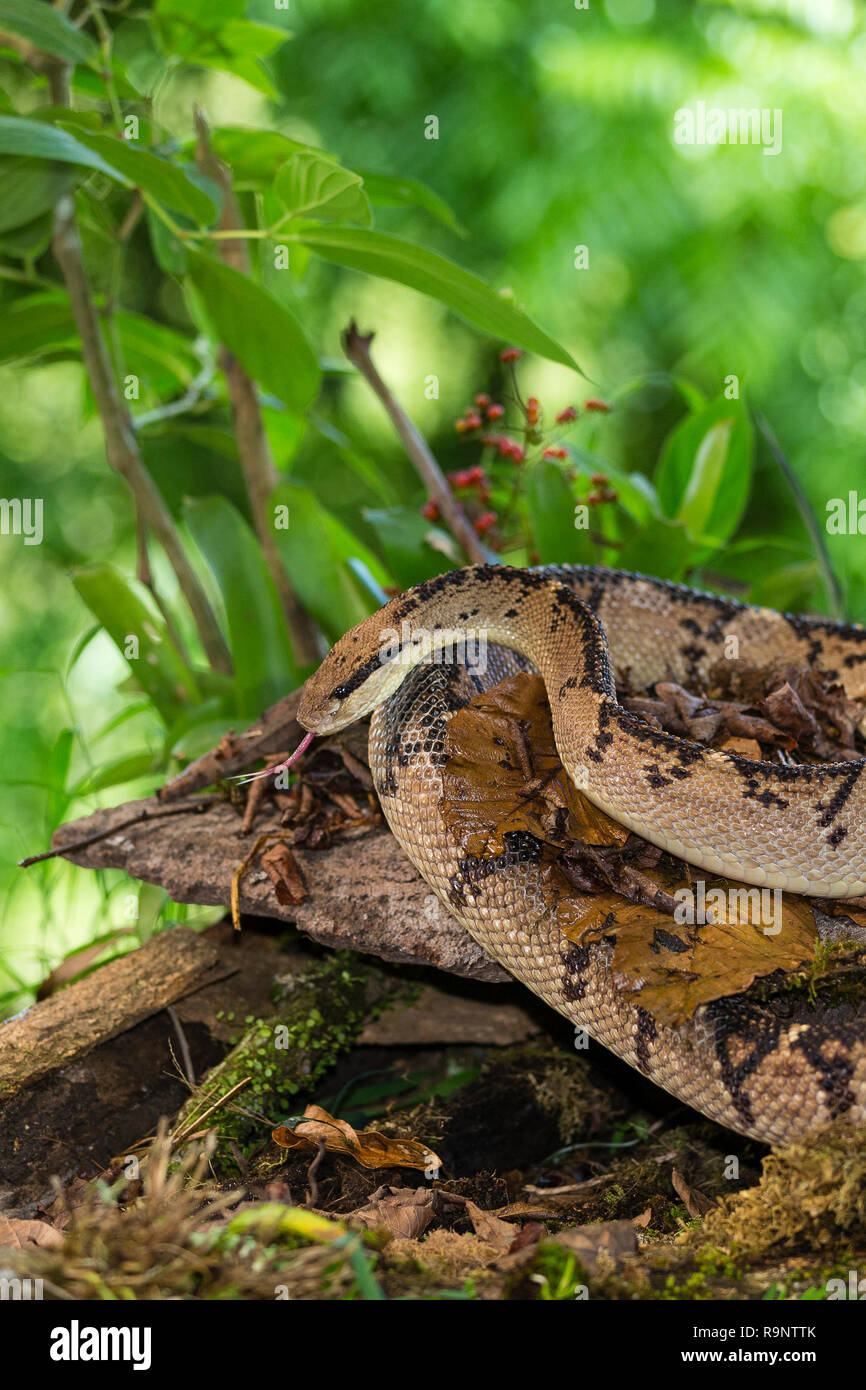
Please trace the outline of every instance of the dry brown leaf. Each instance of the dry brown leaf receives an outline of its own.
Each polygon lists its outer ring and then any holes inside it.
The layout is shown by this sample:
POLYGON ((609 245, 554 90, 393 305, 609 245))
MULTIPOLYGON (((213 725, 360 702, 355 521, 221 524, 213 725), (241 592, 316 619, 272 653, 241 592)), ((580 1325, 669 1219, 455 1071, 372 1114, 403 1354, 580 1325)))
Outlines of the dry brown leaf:
POLYGON ((520 674, 507 678, 490 691, 476 697, 449 721, 444 738, 448 759, 441 809, 446 822, 460 838, 468 854, 482 859, 503 853, 506 832, 528 832, 555 849, 577 840, 589 845, 621 845, 630 833, 583 797, 563 770, 555 746, 544 684, 540 677, 520 674))
POLYGON ((263 854, 260 862, 273 883, 277 900, 282 905, 297 905, 304 901, 307 893, 298 865, 288 845, 284 843, 277 843, 263 854))
POLYGON ((335 1118, 319 1106, 310 1103, 304 1113, 304 1118, 293 1126, 279 1126, 273 1132, 272 1137, 280 1147, 312 1154, 318 1152, 320 1139, 324 1141, 326 1151, 350 1156, 362 1167, 370 1169, 398 1167, 429 1171, 435 1176, 442 1162, 430 1148, 416 1141, 390 1138, 376 1131, 357 1131, 347 1122, 335 1118))
POLYGON ((435 1195, 434 1190, 422 1188, 417 1189, 382 1186, 375 1191, 365 1205, 341 1219, 356 1221, 370 1229, 383 1228, 394 1238, 416 1239, 424 1232, 436 1216, 435 1195))
POLYGON ((632 1225, 637 1229, 646 1229, 650 1223, 652 1212, 651 1206, 637 1216, 632 1218, 632 1225))
MULTIPOLYGON (((748 922, 693 925, 675 923, 671 918, 648 920, 645 909, 627 903, 609 914, 599 935, 615 936, 612 967, 619 988, 640 992, 640 1003, 661 1023, 677 1027, 691 1018, 699 1006, 719 998, 744 992, 756 979, 780 970, 793 971, 813 959, 817 937, 813 912, 804 899, 786 895, 782 905, 782 930, 773 937, 748 922)), ((586 945, 587 931, 580 938, 586 945)))
POLYGON ((671 1174, 672 1185, 685 1206, 688 1213, 693 1219, 702 1217, 717 1204, 714 1200, 709 1198, 698 1189, 690 1185, 679 1171, 674 1167, 671 1174))
POLYGON ((762 760, 763 756, 761 746, 756 739, 731 736, 727 738, 718 745, 719 749, 726 752, 758 761, 762 760))
POLYGON ((63 1246, 63 1236, 54 1227, 43 1221, 28 1219, 7 1218, 0 1213, 0 1247, 9 1246, 21 1250, 26 1244, 49 1249, 57 1249, 63 1246))
MULTIPOLYGON (((663 1023, 682 1025, 701 1004, 746 990, 756 978, 781 970, 795 970, 813 957, 817 934, 813 911, 806 900, 790 894, 762 901, 759 891, 730 880, 707 879, 706 895, 722 890, 729 920, 682 926, 672 913, 675 891, 692 887, 695 875, 686 863, 661 854, 593 807, 565 774, 556 752, 544 686, 539 677, 523 674, 511 677, 469 703, 449 721, 441 812, 468 857, 483 859, 503 853, 507 832, 525 831, 543 842, 540 867, 549 896, 551 914, 566 937, 583 946, 604 939, 613 943, 612 967, 620 989, 640 992, 641 1003, 663 1023), (780 923, 759 919, 760 905, 780 914, 781 931, 763 931, 780 923)), ((684 718, 698 718, 704 703, 669 683, 664 690, 684 718)), ((741 711, 728 711, 730 724, 736 723, 741 711)))

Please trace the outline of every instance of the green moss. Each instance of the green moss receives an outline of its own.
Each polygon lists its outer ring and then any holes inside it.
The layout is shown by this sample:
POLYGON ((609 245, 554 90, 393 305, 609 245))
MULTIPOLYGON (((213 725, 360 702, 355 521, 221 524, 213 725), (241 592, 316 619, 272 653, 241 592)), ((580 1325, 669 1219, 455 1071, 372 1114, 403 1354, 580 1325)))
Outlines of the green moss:
MULTIPOLYGON (((236 1101, 214 1112, 206 1121, 222 1141, 233 1141, 242 1154, 249 1154, 276 1123, 298 1109, 298 1098, 310 1092, 343 1052, 349 1048, 366 1021, 384 1002, 388 986, 380 971, 361 964, 350 953, 338 952, 300 974, 288 976, 277 982, 274 993, 275 1012, 272 1017, 253 1019, 227 1056, 183 1109, 175 1129, 187 1128, 241 1082, 247 1081, 236 1101)), ((224 1177, 235 1169, 229 1142, 222 1142, 214 1158, 215 1170, 224 1177)))

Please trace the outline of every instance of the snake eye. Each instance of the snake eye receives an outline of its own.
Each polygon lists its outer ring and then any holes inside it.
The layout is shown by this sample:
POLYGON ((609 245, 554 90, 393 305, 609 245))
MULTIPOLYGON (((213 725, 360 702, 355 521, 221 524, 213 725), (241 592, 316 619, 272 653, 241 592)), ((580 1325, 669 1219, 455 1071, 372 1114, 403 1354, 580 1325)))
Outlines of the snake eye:
POLYGON ((350 688, 346 683, 333 689, 332 693, 332 697, 338 700, 341 700, 347 697, 350 693, 350 688))

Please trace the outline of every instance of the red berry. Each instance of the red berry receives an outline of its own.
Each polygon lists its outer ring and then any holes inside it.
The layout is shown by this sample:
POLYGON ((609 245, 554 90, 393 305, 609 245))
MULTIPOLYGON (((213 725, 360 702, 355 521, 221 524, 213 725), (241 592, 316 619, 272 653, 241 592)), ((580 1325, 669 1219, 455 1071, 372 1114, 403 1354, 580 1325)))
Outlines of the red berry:
POLYGON ((496 420, 502 418, 505 413, 505 408, 500 404, 491 404, 486 411, 488 420, 496 420))
POLYGON ((568 451, 563 447, 550 446, 544 449, 542 456, 547 459, 557 459, 562 460, 568 457, 568 451))
POLYGON ((593 473, 591 476, 591 482, 597 486, 605 486, 608 481, 607 475, 600 473, 593 473))
POLYGON ((474 410, 466 414, 465 419, 466 428, 469 430, 473 430, 479 428, 482 423, 481 416, 474 410))
POLYGON ((429 521, 434 522, 439 519, 439 511, 436 503, 431 499, 429 499, 420 509, 422 515, 429 521))
POLYGON ((466 418, 462 418, 455 421, 454 427, 456 432, 461 433, 466 433, 469 427, 466 418))
POLYGON ((602 493, 592 492, 587 497, 586 501, 588 506, 594 506, 603 501, 602 493))
POLYGON ((489 395, 485 393, 479 393, 475 398, 475 405, 479 408, 483 409, 489 406, 491 402, 491 399, 489 395))
POLYGON ((538 399, 534 396, 528 398, 527 405, 527 419, 529 424, 533 425, 537 424, 540 418, 540 409, 538 399))
POLYGON ((613 503, 618 501, 618 496, 617 492, 609 488, 605 490, 603 495, 604 501, 613 503))
POLYGON ((598 398, 590 398, 583 403, 586 410, 604 413, 608 412, 611 407, 608 403, 598 398))
POLYGON ((577 412, 576 408, 572 406, 568 406, 559 413, 556 417, 556 423, 560 424, 572 421, 577 418, 577 412))
POLYGON ((522 355, 521 350, 515 347, 509 347, 500 352, 500 360, 504 362, 513 362, 519 359, 522 355))
POLYGON ((523 463, 526 456, 524 448, 520 445, 516 443, 512 443, 508 452, 513 461, 518 465, 523 463))
POLYGON ((474 522, 474 528, 479 534, 483 534, 496 524, 497 519, 497 514, 493 511, 488 511, 481 514, 474 522))
POLYGON ((479 466, 475 466, 466 472, 466 482, 468 486, 477 486, 483 482, 483 469, 479 466))

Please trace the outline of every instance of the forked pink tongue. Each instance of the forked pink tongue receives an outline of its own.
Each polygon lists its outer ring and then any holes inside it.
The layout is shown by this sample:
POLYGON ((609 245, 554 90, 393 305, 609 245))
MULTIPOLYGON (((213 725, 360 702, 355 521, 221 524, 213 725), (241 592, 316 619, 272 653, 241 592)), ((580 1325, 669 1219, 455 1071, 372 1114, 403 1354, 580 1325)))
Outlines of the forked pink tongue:
POLYGON ((305 735, 298 747, 284 762, 261 770, 251 774, 243 774, 228 780, 238 780, 240 785, 272 776, 290 768, 301 758, 316 736, 315 731, 309 731, 305 735))

